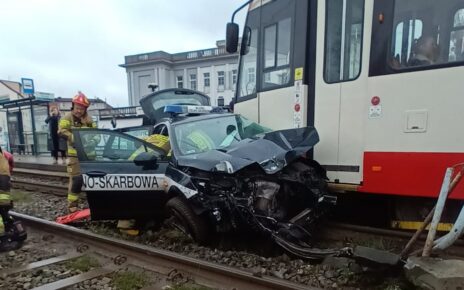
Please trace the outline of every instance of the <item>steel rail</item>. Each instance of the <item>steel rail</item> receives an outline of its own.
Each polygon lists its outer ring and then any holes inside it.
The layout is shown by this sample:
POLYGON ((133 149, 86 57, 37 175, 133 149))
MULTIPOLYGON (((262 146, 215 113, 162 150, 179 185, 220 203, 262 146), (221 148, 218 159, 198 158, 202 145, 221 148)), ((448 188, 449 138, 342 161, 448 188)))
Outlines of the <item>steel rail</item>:
MULTIPOLYGON (((413 232, 409 232, 394 230, 378 228, 349 224, 340 223, 336 222, 329 222, 327 226, 332 229, 333 228, 341 230, 345 230, 351 232, 355 232, 370 235, 375 235, 387 238, 397 238, 404 239, 405 241, 409 240, 414 233, 413 232)), ((446 250, 446 254, 447 253, 451 255, 460 257, 464 257, 464 240, 456 240, 453 246, 446 250)), ((418 237, 418 240, 425 242, 426 238, 426 234, 423 234, 418 237)), ((410 255, 415 255, 419 252, 414 252, 410 255)))
MULTIPOLYGON (((413 233, 404 231, 388 229, 379 228, 334 222, 331 222, 327 225, 330 227, 350 231, 362 233, 375 235, 379 235, 385 237, 392 237, 406 239, 410 239, 413 233)), ((44 182, 32 181, 34 180, 29 181, 20 179, 14 179, 12 183, 14 187, 29 189, 36 191, 45 192, 53 194, 60 196, 66 196, 67 192, 67 187, 63 185, 59 185, 49 184, 44 182)), ((459 248, 464 247, 464 240, 457 240, 454 245, 454 246, 459 248)), ((426 236, 422 235, 420 238, 420 240, 424 241, 426 236)), ((43 172, 46 173, 41 176, 47 177, 46 171, 43 172)), ((56 172, 53 173, 52 177, 56 177, 56 172)), ((25 172, 27 170, 21 170, 21 173, 25 172)), ((35 174, 40 175, 39 173, 34 172, 35 174)))
MULTIPOLYGON (((380 235, 390 237, 406 238, 407 239, 412 236, 413 232, 409 232, 394 230, 364 226, 349 224, 333 222, 328 222, 328 226, 332 227, 359 232, 370 234, 380 235)), ((459 240, 454 244, 457 246, 464 246, 464 240, 459 240)), ((425 240, 426 235, 422 235, 420 240, 425 240)))
POLYGON ((68 191, 67 186, 63 185, 58 185, 42 182, 31 180, 31 181, 14 178, 12 181, 12 187, 15 188, 19 188, 24 189, 41 192, 45 192, 60 196, 66 196, 68 191))
POLYGON ((51 171, 34 169, 20 168, 14 168, 13 171, 13 176, 20 175, 32 175, 43 176, 59 178, 66 178, 68 177, 66 172, 64 170, 63 172, 59 171, 51 171))
POLYGON ((126 255, 136 260, 141 260, 165 268, 169 268, 188 273, 194 277, 200 284, 221 289, 229 289, 231 285, 236 289, 251 289, 255 290, 268 289, 278 289, 285 290, 290 289, 313 290, 320 289, 271 277, 260 277, 252 273, 238 269, 200 260, 175 253, 127 241, 107 237, 69 226, 59 224, 23 214, 12 212, 10 213, 15 219, 20 220, 27 226, 37 228, 44 231, 49 232, 61 237, 67 238, 99 248, 103 248, 121 254, 126 255))

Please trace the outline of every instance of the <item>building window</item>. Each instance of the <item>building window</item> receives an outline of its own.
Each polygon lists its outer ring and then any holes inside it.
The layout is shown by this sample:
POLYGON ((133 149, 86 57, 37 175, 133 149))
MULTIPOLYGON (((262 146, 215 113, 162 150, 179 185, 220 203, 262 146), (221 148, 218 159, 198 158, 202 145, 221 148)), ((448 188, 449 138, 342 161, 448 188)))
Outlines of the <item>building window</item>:
POLYGON ((253 67, 249 68, 248 69, 248 83, 253 83, 253 85, 256 81, 255 68, 253 67))
POLYGON ((203 74, 204 76, 204 87, 210 87, 210 73, 205 73, 203 74))
POLYGON ((177 88, 183 88, 183 76, 177 76, 177 88))
POLYGON ((218 71, 218 86, 224 86, 225 82, 224 75, 224 71, 218 71))
POLYGON ((190 89, 195 90, 197 90, 197 78, 196 74, 190 74, 190 89))
POLYGON ((217 106, 222 106, 220 107, 224 106, 224 97, 220 96, 219 96, 217 100, 217 106))
POLYGON ((355 0, 351 1, 343 0, 327 0, 326 25, 324 75, 324 80, 328 83, 333 83, 352 80, 357 78, 360 73, 361 67, 361 53, 363 29, 363 22, 364 0, 355 0))
POLYGON ((235 69, 233 70, 232 71, 232 82, 233 86, 235 86, 237 82, 237 70, 235 69))

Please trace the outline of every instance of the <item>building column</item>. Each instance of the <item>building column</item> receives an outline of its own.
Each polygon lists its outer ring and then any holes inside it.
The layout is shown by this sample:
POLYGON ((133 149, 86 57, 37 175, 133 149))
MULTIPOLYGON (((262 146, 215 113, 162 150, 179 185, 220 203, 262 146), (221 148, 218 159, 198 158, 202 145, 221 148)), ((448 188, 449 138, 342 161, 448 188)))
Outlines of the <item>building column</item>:
POLYGON ((130 106, 134 106, 135 101, 134 98, 135 92, 134 94, 133 85, 133 72, 131 71, 127 71, 128 86, 129 100, 129 104, 130 106))
POLYGON ((183 71, 183 88, 189 88, 188 83, 187 68, 184 68, 183 71))

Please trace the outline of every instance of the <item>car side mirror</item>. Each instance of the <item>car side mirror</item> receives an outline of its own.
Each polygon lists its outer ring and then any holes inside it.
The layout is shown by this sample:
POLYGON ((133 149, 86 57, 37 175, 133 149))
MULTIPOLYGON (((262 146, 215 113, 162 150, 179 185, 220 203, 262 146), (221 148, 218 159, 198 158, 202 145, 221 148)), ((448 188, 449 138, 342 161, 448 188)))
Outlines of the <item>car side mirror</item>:
POLYGON ((239 25, 235 23, 231 22, 228 22, 226 28, 226 51, 229 53, 233 53, 237 52, 238 47, 239 31, 239 25))
POLYGON ((136 156, 134 160, 134 164, 138 166, 143 166, 145 169, 156 168, 157 164, 157 159, 158 159, 155 153, 153 152, 142 152, 136 156))

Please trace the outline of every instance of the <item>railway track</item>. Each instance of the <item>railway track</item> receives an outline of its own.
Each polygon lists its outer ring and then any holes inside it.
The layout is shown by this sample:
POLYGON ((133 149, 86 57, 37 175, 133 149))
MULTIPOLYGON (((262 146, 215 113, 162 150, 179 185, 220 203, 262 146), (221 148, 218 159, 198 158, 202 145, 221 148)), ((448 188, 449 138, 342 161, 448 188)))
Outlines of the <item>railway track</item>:
POLYGON ((133 268, 142 269, 145 276, 150 277, 151 285, 145 285, 142 289, 160 289, 164 286, 179 283, 191 283, 213 289, 319 289, 270 277, 260 277, 249 272, 204 261, 184 256, 171 252, 126 241, 111 238, 68 226, 60 225, 49 221, 26 215, 12 212, 13 216, 27 227, 30 236, 28 240, 37 241, 53 241, 50 245, 60 249, 61 254, 37 261, 31 261, 27 264, 19 267, 9 267, 5 264, 0 271, 0 288, 8 289, 17 283, 28 281, 27 289, 33 288, 38 289, 79 289, 77 285, 82 285, 89 281, 95 282, 104 281, 110 285, 116 275, 133 268), (65 272, 56 270, 57 265, 73 265, 69 262, 85 257, 98 261, 85 271, 74 271, 68 268, 65 272), (35 274, 27 275, 23 273, 36 273, 40 270, 42 276, 50 271, 46 268, 55 273, 55 279, 36 279, 35 274))
MULTIPOLYGON (((17 168, 14 172, 13 179, 13 187, 17 188, 63 196, 67 196, 67 186, 68 178, 65 172, 53 171, 46 171, 42 170, 17 168)), ((396 230, 372 227, 346 223, 336 222, 332 222, 328 225, 329 227, 328 236, 334 239, 341 238, 350 232, 358 234, 364 234, 371 235, 375 237, 390 238, 396 238, 405 240, 410 238, 412 235, 411 231, 396 230)), ((455 253, 459 256, 464 257, 464 240, 458 240, 453 249, 449 251, 455 253)), ((425 241, 426 236, 424 233, 418 241, 425 241)))
POLYGON ((28 190, 38 192, 40 192, 52 194, 60 196, 66 196, 67 194, 67 186, 63 185, 59 185, 46 183, 37 181, 33 182, 26 180, 17 179, 13 179, 13 188, 28 190))
POLYGON ((21 189, 52 194, 60 196, 67 196, 67 186, 68 178, 65 172, 51 171, 34 169, 20 168, 15 168, 13 173, 12 180, 12 184, 13 188, 21 189))
MULTIPOLYGON (((346 246, 353 246, 357 245, 366 246, 398 253, 402 250, 411 236, 412 232, 388 229, 335 222, 331 222, 322 227, 320 232, 317 237, 318 243, 317 247, 324 248, 340 248, 346 246)), ((45 172, 37 172, 30 174, 25 170, 19 175, 14 176, 13 186, 38 192, 42 192, 61 196, 66 195, 67 189, 65 183, 67 180, 64 174, 60 175, 55 173, 50 179, 54 182, 46 182, 45 172)), ((451 257, 464 258, 464 240, 459 240, 455 245, 446 251, 443 255, 445 257, 451 257)), ((158 247, 152 245, 148 246, 143 242, 136 245, 155 251, 158 247)), ((426 236, 422 235, 417 244, 416 250, 423 246, 426 236)), ((179 253, 177 255, 185 258, 187 254, 183 251, 173 250, 179 253)), ((214 267, 218 267, 218 263, 222 264, 223 262, 214 260, 214 267)), ((271 275, 275 277, 281 278, 280 275, 275 275, 272 271, 271 275)), ((310 285, 321 286, 325 284, 315 284, 310 285)), ((263 257, 269 257, 265 253, 263 257)), ((249 249, 252 253, 254 249, 249 249)), ((305 284, 295 284, 299 286, 305 284)), ((168 252, 172 250, 168 248, 168 252)), ((307 287, 307 285, 301 287, 307 287)))

